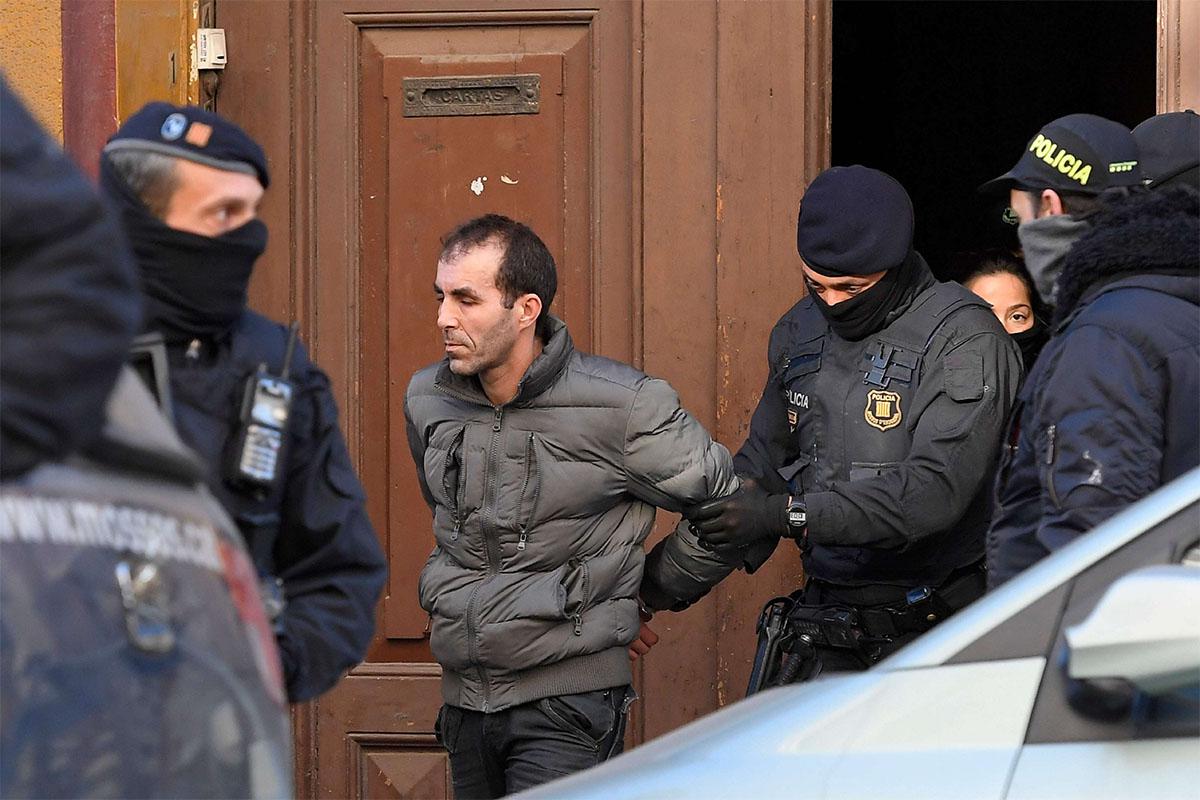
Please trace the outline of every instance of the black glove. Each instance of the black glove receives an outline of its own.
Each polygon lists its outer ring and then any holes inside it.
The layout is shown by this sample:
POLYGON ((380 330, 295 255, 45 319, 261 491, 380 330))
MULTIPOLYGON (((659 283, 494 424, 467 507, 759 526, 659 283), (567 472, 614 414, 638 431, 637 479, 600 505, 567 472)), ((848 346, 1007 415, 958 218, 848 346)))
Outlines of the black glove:
POLYGON ((684 516, 689 520, 690 528, 699 538, 702 545, 709 549, 741 548, 750 546, 760 539, 781 537, 789 534, 787 518, 787 495, 769 494, 752 481, 744 480, 740 490, 724 498, 709 501, 684 510, 684 516))

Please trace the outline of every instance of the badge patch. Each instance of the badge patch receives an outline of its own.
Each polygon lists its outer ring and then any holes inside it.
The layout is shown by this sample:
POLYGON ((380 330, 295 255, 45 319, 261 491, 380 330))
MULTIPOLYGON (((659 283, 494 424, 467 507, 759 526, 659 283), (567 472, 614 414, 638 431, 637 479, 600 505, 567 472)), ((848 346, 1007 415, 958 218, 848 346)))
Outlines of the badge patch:
POLYGON ((895 392, 875 389, 868 392, 864 416, 867 423, 881 431, 885 431, 899 425, 902 419, 902 411, 900 405, 900 395, 895 392))
POLYGON ((790 431, 794 432, 798 422, 798 417, 797 412, 793 409, 788 409, 787 414, 790 431))
POLYGON ((213 130, 211 126, 200 122, 193 122, 189 127, 185 136, 185 141, 197 147, 205 147, 208 143, 211 137, 213 130))
POLYGON ((169 115, 164 121, 161 127, 160 132, 161 137, 167 141, 172 141, 176 140, 182 136, 187 126, 188 119, 184 114, 176 112, 169 115))

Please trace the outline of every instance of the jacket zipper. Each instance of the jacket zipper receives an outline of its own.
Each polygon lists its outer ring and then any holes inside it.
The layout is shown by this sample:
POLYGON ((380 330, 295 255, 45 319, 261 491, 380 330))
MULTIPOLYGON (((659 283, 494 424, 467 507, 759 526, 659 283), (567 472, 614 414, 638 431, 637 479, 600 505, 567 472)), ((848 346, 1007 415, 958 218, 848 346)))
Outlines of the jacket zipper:
POLYGON ((465 436, 465 425, 455 437, 447 453, 444 465, 442 483, 448 500, 452 504, 450 510, 452 515, 453 527, 451 539, 455 541, 459 538, 462 522, 459 511, 461 507, 460 497, 461 488, 464 483, 462 479, 462 462, 459 460, 459 469, 457 481, 457 485, 452 487, 447 477, 448 472, 455 459, 456 454, 460 449, 465 436))
POLYGON ((575 562, 579 565, 582 572, 582 594, 580 603, 576 612, 572 617, 574 624, 574 635, 578 636, 582 636, 582 612, 586 606, 589 597, 590 587, 590 573, 587 561, 583 560, 579 560, 575 562))
POLYGON ((1056 508, 1061 508, 1054 484, 1054 473, 1053 467, 1056 460, 1056 425, 1052 424, 1047 427, 1046 433, 1047 437, 1046 454, 1045 452, 1044 462, 1046 466, 1046 488, 1052 502, 1056 508))
POLYGON ((496 491, 496 471, 494 464, 502 429, 503 407, 494 407, 491 442, 489 448, 485 471, 488 476, 483 505, 484 519, 491 522, 491 531, 485 525, 483 531, 485 551, 487 562, 487 576, 474 588, 468 602, 466 618, 468 641, 468 661, 476 664, 476 671, 480 678, 483 696, 482 711, 488 713, 490 705, 490 688, 487 670, 477 662, 476 638, 478 627, 476 601, 480 589, 499 572, 499 556, 495 553, 496 533, 494 526, 494 508, 491 517, 486 513, 490 503, 494 504, 496 491))
POLYGON ((535 512, 540 488, 540 480, 537 474, 537 468, 534 433, 530 432, 527 437, 526 456, 526 468, 525 481, 521 490, 518 515, 520 521, 519 536, 517 550, 522 551, 526 549, 528 538, 528 529, 535 512), (526 498, 531 482, 533 487, 528 515, 524 512, 526 498))

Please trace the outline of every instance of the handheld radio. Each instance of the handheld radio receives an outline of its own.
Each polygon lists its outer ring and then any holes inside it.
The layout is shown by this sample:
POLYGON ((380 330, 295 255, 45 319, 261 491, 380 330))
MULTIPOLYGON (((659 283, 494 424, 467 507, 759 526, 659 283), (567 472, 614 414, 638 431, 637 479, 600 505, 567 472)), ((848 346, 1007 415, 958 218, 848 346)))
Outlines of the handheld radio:
POLYGON ((290 328, 282 369, 278 376, 269 375, 267 364, 261 363, 256 372, 247 378, 239 419, 239 427, 229 467, 229 477, 233 482, 264 491, 271 489, 280 477, 283 456, 295 387, 287 380, 298 334, 298 323, 293 322, 290 328))

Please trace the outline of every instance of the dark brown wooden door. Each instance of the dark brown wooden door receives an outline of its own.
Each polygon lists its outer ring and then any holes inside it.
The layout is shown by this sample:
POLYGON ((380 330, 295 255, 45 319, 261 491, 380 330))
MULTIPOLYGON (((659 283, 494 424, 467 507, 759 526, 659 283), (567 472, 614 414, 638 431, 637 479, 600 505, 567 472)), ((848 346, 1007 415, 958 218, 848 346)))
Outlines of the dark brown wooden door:
MULTIPOLYGON (((219 2, 216 21, 227 30, 230 56, 217 106, 265 144, 274 178, 263 212, 273 236, 252 288, 255 305, 274 317, 300 319, 308 344, 335 384, 345 430, 369 496, 369 510, 391 562, 390 578, 368 660, 319 701, 296 711, 299 794, 326 797, 448 797, 448 766, 431 730, 440 701, 438 668, 430 656, 415 582, 434 543, 404 436, 403 393, 414 370, 441 357, 432 290, 439 237, 456 223, 485 212, 505 213, 528 222, 544 238, 559 263, 560 293, 554 304, 581 348, 633 363, 673 382, 688 408, 731 448, 739 446, 765 377, 765 338, 775 318, 801 295, 793 242, 795 206, 805 182, 827 159, 828 13, 827 3, 604 2, 414 2, 407 0, 284 2, 219 2), (405 116, 406 79, 535 74, 540 88, 538 113, 471 116, 405 116)), ((757 576, 736 576, 688 612, 655 619, 663 641, 639 666, 630 745, 649 739, 741 696, 752 655, 754 618, 764 599, 793 587, 800 574, 795 552, 781 552, 757 576)), ((674 522, 663 514, 656 537, 674 522)))

